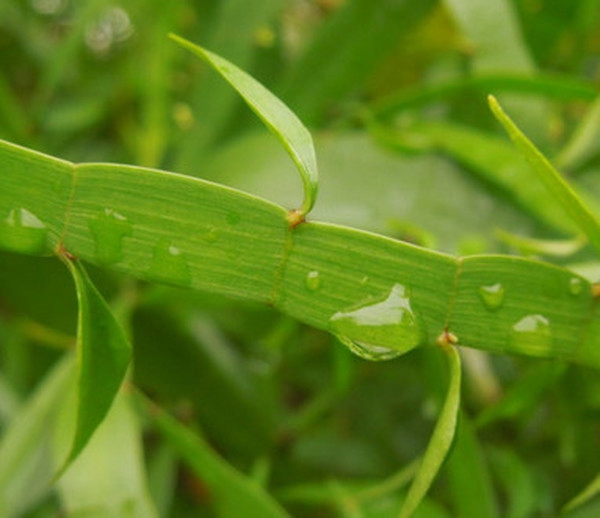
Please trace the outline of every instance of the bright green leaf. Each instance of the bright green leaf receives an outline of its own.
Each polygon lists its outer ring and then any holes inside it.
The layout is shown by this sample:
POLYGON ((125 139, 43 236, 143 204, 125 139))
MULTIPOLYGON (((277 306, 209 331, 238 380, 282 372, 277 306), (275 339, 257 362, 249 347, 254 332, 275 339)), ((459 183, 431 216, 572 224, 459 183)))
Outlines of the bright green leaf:
POLYGON ((250 107, 262 120, 284 146, 297 166, 304 184, 304 200, 298 211, 298 217, 300 221, 312 208, 316 199, 318 184, 318 172, 312 137, 294 113, 269 91, 253 78, 228 61, 205 49, 175 35, 170 35, 171 39, 186 48, 209 64, 238 91, 250 107))
POLYGON ((262 518, 282 518, 288 516, 278 503, 274 500, 257 484, 249 477, 236 470, 216 453, 203 438, 194 433, 165 412, 141 396, 140 400, 143 404, 148 417, 182 459, 209 488, 212 502, 219 518, 236 518, 243 516, 262 518))
MULTIPOLYGON (((142 436, 137 416, 131 407, 130 394, 122 390, 115 398, 110 410, 80 455, 73 461, 57 483, 57 490, 63 508, 68 516, 92 516, 96 518, 110 518, 120 516, 131 518, 158 518, 146 486, 142 436)), ((64 401, 54 441, 54 446, 57 457, 62 458, 70 446, 70 431, 75 418, 75 399, 64 401)))
POLYGON ((428 491, 448 453, 453 442, 456 430, 460 403, 461 373, 460 357, 457 349, 449 344, 442 347, 447 356, 450 369, 450 380, 447 394, 432 436, 419 468, 400 511, 399 518, 408 518, 413 514, 428 491))
POLYGON ((52 434, 48 432, 53 426, 67 388, 69 379, 74 375, 75 366, 73 355, 66 355, 64 360, 58 363, 39 385, 8 426, 0 442, 0 516, 8 518, 18 516, 36 503, 49 492, 52 478, 56 468, 52 462, 51 447, 52 434))
POLYGON ((131 347, 121 328, 112 314, 107 304, 91 281, 81 263, 68 257, 63 257, 75 281, 79 305, 77 342, 78 352, 77 418, 72 446, 64 465, 61 469, 62 472, 73 462, 82 451, 108 412, 125 376, 131 355, 131 347))
POLYGON ((548 160, 519 129, 511 119, 504 112, 494 97, 490 95, 489 100, 490 107, 495 116, 504 127, 510 137, 550 192, 554 197, 557 203, 569 214, 572 219, 586 235, 596 250, 600 251, 600 223, 580 198, 548 160))

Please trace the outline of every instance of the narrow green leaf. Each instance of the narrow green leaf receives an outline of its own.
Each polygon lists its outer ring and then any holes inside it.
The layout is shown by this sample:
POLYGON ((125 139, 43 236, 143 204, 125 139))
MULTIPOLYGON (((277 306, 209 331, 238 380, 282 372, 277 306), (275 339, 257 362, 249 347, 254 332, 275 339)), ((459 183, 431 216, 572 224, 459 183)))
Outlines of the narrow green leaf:
POLYGON ((354 0, 344 3, 324 21, 288 74, 279 89, 290 106, 312 126, 322 124, 326 119, 326 114, 331 105, 350 98, 360 86, 366 83, 376 67, 398 47, 404 39, 408 38, 433 9, 437 2, 433 0, 422 0, 415 2, 408 0, 354 0))
POLYGON ((578 168, 588 160, 597 155, 600 150, 599 142, 600 138, 600 98, 598 98, 590 107, 585 116, 579 124, 570 139, 555 160, 559 168, 570 171, 578 168))
POLYGON ((51 370, 16 415, 5 431, 0 442, 0 516, 8 518, 21 515, 48 493, 55 470, 51 453, 51 443, 52 435, 48 432, 52 428, 67 388, 69 379, 73 376, 75 368, 73 355, 69 354, 51 370))
POLYGON ((65 470, 82 451, 108 412, 125 376, 131 355, 131 347, 121 328, 110 311, 109 307, 91 281, 81 263, 65 256, 63 258, 73 277, 76 287, 79 305, 77 342, 78 354, 77 416, 72 446, 61 472, 65 470))
POLYGON ((243 516, 266 518, 282 518, 289 515, 263 489, 250 478, 236 470, 216 453, 199 435, 194 433, 140 394, 139 398, 148 417, 183 460, 209 488, 211 493, 211 500, 219 518, 236 518, 243 516))
POLYGON ((546 76, 541 73, 531 76, 520 73, 509 73, 499 74, 489 73, 462 78, 443 83, 428 85, 420 85, 413 89, 404 90, 374 101, 370 106, 370 110, 378 117, 387 118, 403 110, 421 107, 438 101, 451 99, 457 95, 469 93, 476 89, 481 92, 509 92, 521 95, 525 94, 563 100, 578 100, 591 101, 597 96, 597 90, 591 83, 568 76, 546 76))
POLYGON ((408 518, 413 514, 428 491, 451 447, 456 431, 460 402, 461 370, 460 357, 457 349, 449 344, 442 347, 447 356, 450 369, 450 380, 447 394, 432 436, 419 468, 400 511, 399 518, 408 518))
POLYGON ((493 518, 499 516, 499 512, 495 496, 491 475, 481 446, 471 421, 463 413, 457 432, 456 440, 446 465, 449 483, 453 497, 455 514, 463 518, 493 518))
POLYGON ((284 103, 253 78, 228 61, 213 53, 178 36, 171 34, 171 39, 201 58, 212 67, 228 82, 233 86, 270 130, 281 142, 295 163, 300 173, 304 187, 304 200, 297 212, 300 220, 311 210, 315 202, 318 188, 318 174, 317 165, 312 138, 310 134, 297 117, 284 103))
MULTIPOLYGON (((157 518, 157 513, 148 491, 145 470, 141 427, 137 416, 132 407, 131 392, 120 391, 106 416, 82 452, 65 472, 57 483, 57 490, 63 509, 67 516, 93 516, 97 518, 108 518, 124 516, 131 518, 157 518)), ((54 449, 56 457, 62 458, 70 446, 70 430, 75 419, 76 407, 76 399, 64 402, 54 439, 54 449)))
POLYGON ((600 472, 584 489, 564 506, 563 512, 569 512, 574 510, 582 506, 587 503, 593 498, 599 494, 600 494, 600 472))
POLYGON ((569 214, 572 219, 586 235, 596 250, 600 251, 600 223, 590 211, 575 192, 547 159, 519 129, 511 119, 507 116, 493 96, 489 96, 489 105, 496 118, 504 127, 510 137, 550 192, 554 197, 557 203, 569 214))
POLYGON ((519 251, 523 255, 545 255, 559 257, 566 257, 574 254, 580 250, 588 241, 581 235, 572 239, 554 240, 539 239, 521 236, 505 231, 501 229, 497 229, 494 233, 496 238, 519 251))

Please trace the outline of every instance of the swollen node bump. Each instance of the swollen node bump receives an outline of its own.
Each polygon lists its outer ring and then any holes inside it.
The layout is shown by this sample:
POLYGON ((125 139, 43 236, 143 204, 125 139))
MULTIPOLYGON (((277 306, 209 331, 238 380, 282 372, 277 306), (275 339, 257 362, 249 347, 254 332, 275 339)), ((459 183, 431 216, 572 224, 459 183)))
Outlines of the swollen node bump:
POLYGON ((306 216, 303 212, 298 209, 293 209, 288 211, 286 215, 286 219, 290 229, 294 229, 295 228, 306 221, 305 216, 306 216))
POLYGON ((435 342, 441 347, 457 345, 459 341, 458 337, 453 333, 446 327, 438 337, 435 342))

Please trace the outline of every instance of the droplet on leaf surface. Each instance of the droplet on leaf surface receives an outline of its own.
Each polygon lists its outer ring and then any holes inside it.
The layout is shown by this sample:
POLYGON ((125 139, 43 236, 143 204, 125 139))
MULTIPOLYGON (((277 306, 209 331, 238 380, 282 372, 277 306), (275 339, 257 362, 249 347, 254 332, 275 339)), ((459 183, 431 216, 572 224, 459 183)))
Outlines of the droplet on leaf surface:
POLYGON ((47 240, 48 230, 45 224, 34 214, 30 211, 24 208, 16 208, 10 210, 7 216, 0 221, 0 242, 8 248, 17 252, 33 254, 40 254, 47 251, 47 240))
POLYGON ((417 346, 424 341, 425 331, 423 321, 416 313, 412 307, 409 289, 400 284, 395 284, 385 298, 378 300, 371 299, 367 302, 336 313, 329 319, 333 331, 344 344, 354 353, 366 359, 374 361, 389 360, 407 352, 417 346))

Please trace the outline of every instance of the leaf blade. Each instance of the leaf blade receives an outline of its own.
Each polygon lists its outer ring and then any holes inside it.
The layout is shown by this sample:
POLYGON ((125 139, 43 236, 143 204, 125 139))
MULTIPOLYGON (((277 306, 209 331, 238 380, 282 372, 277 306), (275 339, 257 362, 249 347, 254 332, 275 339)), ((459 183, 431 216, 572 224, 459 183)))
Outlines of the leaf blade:
POLYGON ((447 394, 433 433, 416 475, 409 489, 406 499, 403 503, 398 518, 408 518, 413 514, 428 491, 442 464, 453 442, 456 430, 460 405, 461 365, 459 353, 453 345, 444 345, 443 349, 447 356, 450 372, 450 380, 447 394))
POLYGON ((527 160, 540 179, 554 196, 555 200, 559 203, 588 238, 596 250, 600 252, 600 223, 593 213, 587 207, 576 193, 556 170, 548 160, 522 132, 503 110, 495 97, 489 96, 488 101, 493 114, 503 126, 513 142, 527 160))
POLYGON ((171 39, 206 62, 236 89, 250 107, 281 142, 296 165, 303 181, 304 191, 304 199, 298 211, 302 219, 311 210, 315 203, 318 187, 318 171, 312 136, 293 112, 279 99, 253 78, 231 63, 223 58, 178 36, 171 34, 171 39))
POLYGON ((108 412, 125 376, 131 355, 131 347, 122 330, 102 297, 90 279, 79 261, 63 257, 75 282, 79 304, 77 340, 78 344, 77 367, 78 372, 77 391, 78 398, 76 424, 71 448, 59 474, 63 473, 80 454, 108 412))

